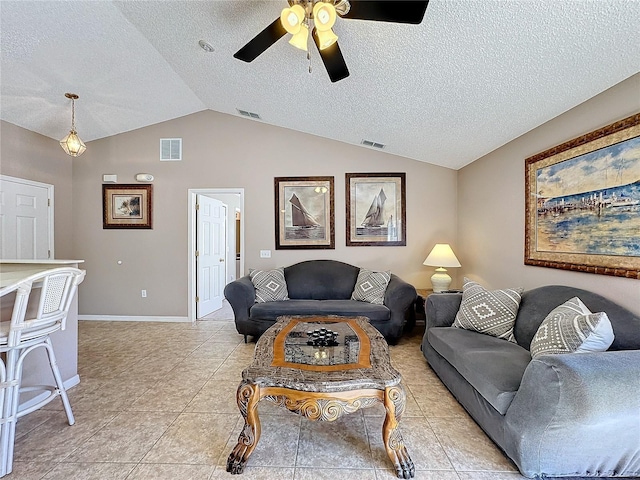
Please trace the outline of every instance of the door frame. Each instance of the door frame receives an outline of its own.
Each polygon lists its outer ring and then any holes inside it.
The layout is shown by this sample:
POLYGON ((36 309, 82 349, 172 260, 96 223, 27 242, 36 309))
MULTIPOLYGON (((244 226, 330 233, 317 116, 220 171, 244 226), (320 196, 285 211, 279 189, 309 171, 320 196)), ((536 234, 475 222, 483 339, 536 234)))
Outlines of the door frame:
MULTIPOLYGON (((196 189, 188 189, 188 296, 188 321, 193 323, 197 320, 196 315, 196 279, 197 271, 195 254, 197 241, 196 230, 196 221, 195 208, 198 195, 235 194, 240 196, 240 207, 241 211, 240 222, 240 273, 244 272, 244 251, 245 247, 244 232, 244 188, 200 188, 196 189)), ((228 214, 227 216, 227 224, 230 220, 228 214)), ((235 222, 235 215, 232 220, 235 222)))
POLYGON ((0 174, 0 180, 3 180, 30 186, 38 187, 47 189, 48 201, 47 217, 48 225, 48 235, 49 255, 48 259, 55 259, 54 228, 55 228, 54 219, 55 202, 54 193, 54 185, 12 176, 0 174))

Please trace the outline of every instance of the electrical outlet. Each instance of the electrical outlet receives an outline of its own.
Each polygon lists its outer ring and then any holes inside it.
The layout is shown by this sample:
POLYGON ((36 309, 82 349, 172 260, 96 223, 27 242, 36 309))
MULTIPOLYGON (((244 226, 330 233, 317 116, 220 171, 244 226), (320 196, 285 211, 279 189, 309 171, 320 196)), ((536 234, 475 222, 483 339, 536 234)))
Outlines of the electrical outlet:
POLYGON ((260 258, 271 258, 271 251, 269 250, 260 250, 260 258))
POLYGON ((144 288, 142 291, 141 289, 141 296, 142 298, 146 298, 147 296, 147 292, 144 288))

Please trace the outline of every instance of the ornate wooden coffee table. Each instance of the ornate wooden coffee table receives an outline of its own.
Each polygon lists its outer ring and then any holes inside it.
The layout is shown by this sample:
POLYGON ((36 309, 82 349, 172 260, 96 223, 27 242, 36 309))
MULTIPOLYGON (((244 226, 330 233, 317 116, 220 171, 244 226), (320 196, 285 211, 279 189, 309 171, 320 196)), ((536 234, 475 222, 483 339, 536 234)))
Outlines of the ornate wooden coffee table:
POLYGON ((414 478, 414 465, 407 452, 398 425, 405 406, 406 398, 399 373, 391 366, 387 344, 382 335, 371 325, 366 317, 282 317, 260 337, 257 343, 252 364, 242 372, 242 380, 237 391, 237 404, 246 422, 236 445, 227 460, 227 471, 233 474, 242 473, 249 457, 258 443, 261 429, 257 406, 260 400, 265 399, 312 420, 333 421, 343 415, 382 401, 387 412, 381 429, 385 448, 395 467, 398 478, 414 478))

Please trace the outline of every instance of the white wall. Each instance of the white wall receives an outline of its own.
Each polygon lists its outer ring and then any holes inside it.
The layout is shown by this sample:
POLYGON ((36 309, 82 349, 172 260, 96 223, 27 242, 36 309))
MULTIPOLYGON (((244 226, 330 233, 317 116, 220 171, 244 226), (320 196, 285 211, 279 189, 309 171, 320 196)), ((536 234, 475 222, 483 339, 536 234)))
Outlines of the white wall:
POLYGON ((636 113, 640 112, 640 73, 632 77, 472 163, 458 172, 458 240, 459 248, 456 252, 462 265, 462 273, 492 288, 522 286, 528 289, 547 284, 564 284, 591 290, 620 303, 636 313, 640 313, 640 284, 638 280, 524 265, 525 159, 533 155, 636 113))

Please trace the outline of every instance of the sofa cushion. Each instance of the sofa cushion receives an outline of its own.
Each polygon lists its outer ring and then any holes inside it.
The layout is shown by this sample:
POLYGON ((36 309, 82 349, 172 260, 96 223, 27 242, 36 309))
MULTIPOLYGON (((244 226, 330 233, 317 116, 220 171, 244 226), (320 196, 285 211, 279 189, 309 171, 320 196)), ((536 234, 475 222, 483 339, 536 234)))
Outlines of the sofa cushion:
POLYGON ((384 304, 384 298, 387 287, 390 280, 390 272, 376 272, 361 268, 357 278, 351 298, 353 300, 365 302, 380 305, 384 304))
POLYGON ((541 324, 531 343, 531 356, 534 358, 540 355, 549 354, 596 352, 606 351, 614 340, 614 336, 611 324, 605 312, 592 313, 578 297, 573 297, 551 311, 541 324))
POLYGON ((459 310, 453 323, 453 327, 471 330, 514 342, 513 329, 521 298, 522 288, 489 291, 477 283, 464 277, 462 300, 459 310))
POLYGON ((529 352, 515 343, 507 342, 493 336, 483 335, 473 331, 450 327, 435 327, 428 329, 428 340, 435 350, 451 364, 500 414, 504 415, 518 390, 524 372, 531 359, 529 352))
POLYGON ((258 270, 250 270, 250 276, 255 289, 255 297, 257 303, 268 302, 284 300, 288 300, 288 294, 287 285, 285 280, 283 267, 266 271, 258 270))
POLYGON ((336 300, 341 299, 350 300, 359 270, 358 267, 334 260, 311 260, 285 267, 284 272, 288 287, 289 298, 293 299, 336 300))
POLYGON ((289 300, 254 304, 250 311, 250 318, 273 320, 282 315, 318 315, 365 316, 374 321, 380 321, 389 320, 390 316, 390 311, 385 305, 377 305, 361 302, 349 300, 289 300))

